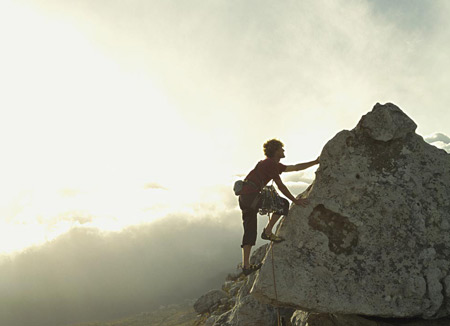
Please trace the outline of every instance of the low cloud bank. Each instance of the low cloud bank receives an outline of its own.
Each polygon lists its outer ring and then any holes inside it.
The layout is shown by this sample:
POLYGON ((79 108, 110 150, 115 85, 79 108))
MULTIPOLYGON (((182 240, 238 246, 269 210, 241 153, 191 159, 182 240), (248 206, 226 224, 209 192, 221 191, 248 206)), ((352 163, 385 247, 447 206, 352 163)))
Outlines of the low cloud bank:
MULTIPOLYGON (((242 221, 237 199, 232 193, 230 185, 208 189, 211 194, 210 203, 199 203, 192 207, 194 213, 183 215, 170 215, 150 223, 128 227, 120 232, 106 232, 87 226, 74 228, 45 245, 33 247, 13 256, 0 259, 0 325, 17 326, 59 326, 88 321, 110 320, 153 309, 161 305, 180 302, 186 299, 194 299, 211 289, 220 287, 226 274, 236 271, 236 266, 241 260, 242 221)), ((297 195, 305 190, 310 180, 302 173, 282 176, 293 194, 297 195)), ((268 216, 258 216, 258 236, 267 222, 268 216)), ((258 238, 256 247, 266 242, 258 238)))
POLYGON ((450 143, 450 139, 447 135, 440 133, 435 133, 431 135, 425 137, 425 141, 426 141, 429 143, 437 142, 439 141, 448 144, 450 143))
POLYGON ((148 311, 160 305, 197 297, 210 289, 219 287, 227 273, 233 272, 240 259, 240 244, 242 233, 240 211, 231 210, 220 218, 208 218, 190 220, 186 218, 170 216, 147 225, 131 227, 117 233, 103 233, 96 229, 76 228, 45 245, 29 249, 0 263, 0 324, 14 326, 46 326, 71 324, 76 322, 112 319, 143 311, 148 311))
POLYGON ((434 133, 434 134, 424 137, 425 141, 439 148, 444 150, 449 153, 450 153, 450 139, 447 135, 440 133, 434 133))

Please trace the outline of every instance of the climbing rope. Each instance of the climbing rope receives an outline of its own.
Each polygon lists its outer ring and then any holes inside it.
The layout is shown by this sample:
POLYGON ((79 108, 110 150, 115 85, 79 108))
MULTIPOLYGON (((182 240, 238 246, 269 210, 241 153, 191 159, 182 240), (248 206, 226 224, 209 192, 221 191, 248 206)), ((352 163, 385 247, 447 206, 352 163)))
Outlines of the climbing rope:
MULTIPOLYGON (((276 302, 277 316, 277 324, 278 326, 282 326, 281 324, 280 309, 278 303, 278 296, 276 282, 275 270, 274 255, 274 251, 273 246, 274 248, 274 243, 275 242, 271 241, 269 250, 271 251, 271 255, 272 271, 273 281, 275 297, 276 302)), ((284 221, 284 219, 282 219, 279 224, 278 227, 278 229, 280 229, 284 221)))
POLYGON ((274 255, 273 246, 274 242, 272 240, 271 242, 270 248, 271 252, 272 269, 273 281, 274 287, 275 297, 277 304, 276 308, 277 310, 277 325, 280 326, 281 326, 280 311, 279 312, 278 302, 278 298, 277 291, 275 274, 274 259, 274 255))

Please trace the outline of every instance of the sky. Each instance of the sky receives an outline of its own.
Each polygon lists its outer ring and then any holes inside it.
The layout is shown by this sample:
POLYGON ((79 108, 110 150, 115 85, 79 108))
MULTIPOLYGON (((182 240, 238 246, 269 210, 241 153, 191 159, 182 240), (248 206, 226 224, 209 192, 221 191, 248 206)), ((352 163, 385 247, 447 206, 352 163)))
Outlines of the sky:
MULTIPOLYGON (((407 0, 235 1, 216 0, 166 1, 141 0, 121 1, 1 0, 0 5, 0 147, 2 151, 0 174, 0 251, 6 265, 21 271, 19 261, 31 261, 50 248, 72 251, 85 233, 101 240, 91 249, 98 252, 126 236, 144 239, 157 223, 170 233, 174 218, 191 232, 202 227, 239 242, 242 231, 237 201, 231 191, 233 182, 250 171, 263 156, 262 145, 267 139, 278 138, 285 144, 286 157, 282 162, 287 165, 314 160, 328 140, 341 130, 354 128, 361 117, 377 103, 393 102, 417 123, 417 133, 436 146, 450 151, 449 64, 450 5, 446 0, 429 1, 407 0)), ((305 171, 282 176, 295 196, 314 180, 314 167, 305 171)), ((207 235, 198 243, 201 253, 213 255, 215 238, 207 235)), ((228 256, 227 263, 239 260, 239 248, 228 256)), ((226 268, 219 263, 217 274, 226 268)))

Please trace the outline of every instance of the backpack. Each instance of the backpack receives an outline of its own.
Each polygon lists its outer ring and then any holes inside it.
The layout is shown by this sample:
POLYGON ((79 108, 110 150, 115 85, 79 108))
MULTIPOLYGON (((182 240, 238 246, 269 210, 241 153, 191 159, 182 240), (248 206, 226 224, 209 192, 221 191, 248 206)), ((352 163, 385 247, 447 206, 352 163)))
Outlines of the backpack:
MULTIPOLYGON (((254 182, 247 180, 237 180, 234 184, 233 190, 236 196, 238 196, 241 194, 243 187, 246 183, 251 185, 260 191, 262 187, 258 187, 254 182)), ((256 169, 258 165, 261 161, 253 168, 256 169)))
POLYGON ((234 184, 233 190, 236 196, 238 196, 240 195, 242 190, 245 183, 243 180, 237 180, 234 184))
POLYGON ((237 180, 234 184, 233 190, 236 196, 239 196, 241 193, 244 185, 247 184, 251 185, 252 186, 260 191, 256 184, 254 182, 247 180, 237 180))

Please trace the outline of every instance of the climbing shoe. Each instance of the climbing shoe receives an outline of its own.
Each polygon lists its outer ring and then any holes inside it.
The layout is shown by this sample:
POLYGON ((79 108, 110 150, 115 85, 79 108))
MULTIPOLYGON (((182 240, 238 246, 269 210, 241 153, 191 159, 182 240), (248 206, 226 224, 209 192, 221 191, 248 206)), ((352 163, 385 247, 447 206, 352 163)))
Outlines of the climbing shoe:
POLYGON ((260 269, 262 265, 261 263, 259 264, 255 264, 257 265, 251 264, 249 268, 242 268, 242 272, 245 276, 249 275, 254 272, 260 269))
POLYGON ((284 241, 285 239, 276 235, 272 233, 269 235, 266 234, 265 229, 263 229, 261 236, 262 239, 271 241, 275 243, 278 243, 284 241))

